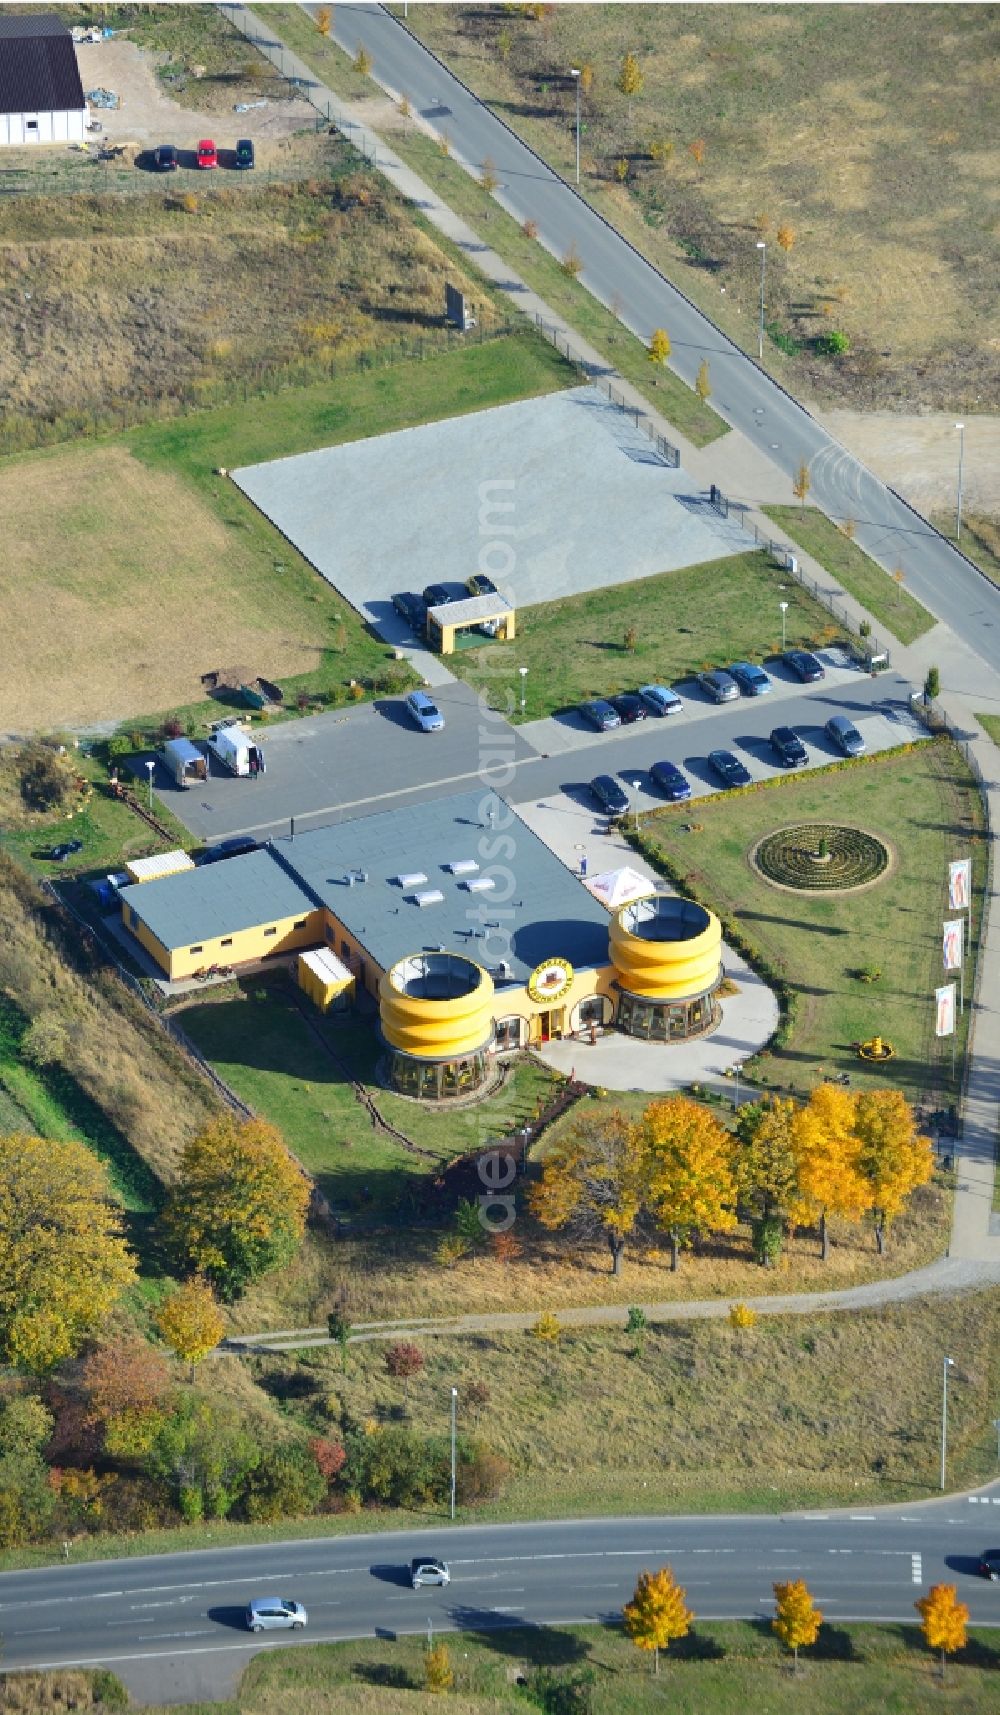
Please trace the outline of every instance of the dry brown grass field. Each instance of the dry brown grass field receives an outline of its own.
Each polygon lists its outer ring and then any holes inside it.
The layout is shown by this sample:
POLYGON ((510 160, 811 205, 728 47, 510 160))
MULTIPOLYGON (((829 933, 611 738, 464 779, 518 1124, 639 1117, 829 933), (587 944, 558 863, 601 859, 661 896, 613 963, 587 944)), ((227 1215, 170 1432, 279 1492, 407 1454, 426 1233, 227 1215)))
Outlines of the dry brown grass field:
POLYGON ((250 550, 182 479, 138 462, 123 445, 93 444, 8 461, 0 467, 0 505, 8 541, 0 569, 0 601, 5 617, 6 663, 0 687, 0 732, 74 725, 197 701, 204 695, 198 674, 227 663, 267 661, 271 677, 308 672, 318 663, 317 622, 305 603, 290 603, 281 579, 253 579, 253 599, 247 599, 246 577, 254 568, 250 550))
POLYGON ((574 90, 568 67, 591 65, 594 83, 583 104, 583 191, 630 239, 746 347, 755 344, 760 235, 767 241, 768 315, 799 349, 789 357, 768 340, 766 363, 802 391, 864 405, 995 409, 1000 401, 1000 359, 995 290, 1000 264, 1000 132, 996 97, 997 13, 992 6, 623 5, 556 5, 535 21, 522 8, 410 5, 407 22, 509 123, 569 177, 574 143, 574 90), (615 85, 627 50, 637 56, 644 86, 630 101, 615 85), (811 342, 833 329, 847 334, 852 350, 838 361, 820 357, 811 342), (794 247, 786 253, 775 240, 783 224, 793 228, 794 247))

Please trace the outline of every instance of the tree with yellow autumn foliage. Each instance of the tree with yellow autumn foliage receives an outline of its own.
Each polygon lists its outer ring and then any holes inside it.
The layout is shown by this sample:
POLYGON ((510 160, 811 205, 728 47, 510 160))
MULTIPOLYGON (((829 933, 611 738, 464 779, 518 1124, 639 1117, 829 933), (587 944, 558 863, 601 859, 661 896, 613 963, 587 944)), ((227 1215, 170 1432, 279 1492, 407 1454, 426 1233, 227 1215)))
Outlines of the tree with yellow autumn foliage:
POLYGON ((164 1213, 164 1228, 169 1246, 183 1266, 206 1277, 224 1301, 234 1300, 254 1278, 286 1265, 295 1254, 303 1234, 310 1193, 305 1174, 289 1154, 277 1129, 263 1120, 239 1121, 231 1114, 210 1124, 185 1147, 178 1181, 164 1213))
POLYGON ((0 1140, 0 1361, 41 1373, 75 1352, 88 1332, 104 1320, 136 1274, 136 1264, 123 1235, 121 1211, 112 1201, 106 1168, 84 1144, 14 1133, 0 1140))
POLYGON ((647 355, 650 362, 663 367, 670 356, 672 347, 669 335, 664 329, 660 328, 652 333, 647 351, 647 355))
POLYGON ((671 1249, 671 1269, 677 1270, 679 1247, 701 1232, 729 1230, 736 1225, 735 1207, 734 1138, 705 1107, 685 1096, 675 1096, 651 1103, 643 1113, 642 1127, 648 1200, 656 1221, 668 1233, 671 1249))
POLYGON ((178 1357, 190 1365, 190 1378, 193 1383, 195 1365, 217 1347, 225 1332, 225 1320, 208 1283, 195 1277, 177 1288, 163 1301, 156 1315, 156 1326, 162 1337, 178 1357))
POLYGON ((772 1629, 793 1655, 794 1669, 798 1669, 798 1652, 801 1647, 809 1647, 816 1641, 823 1619, 803 1579, 787 1582, 776 1582, 773 1587, 777 1611, 772 1621, 772 1629))
POLYGON ((632 1600, 625 1605, 623 1612, 624 1629, 637 1648, 654 1652, 654 1673, 659 1672, 659 1651, 668 1648, 671 1642, 688 1635, 694 1616, 686 1604, 686 1592, 677 1582, 671 1569, 667 1567, 654 1573, 644 1572, 640 1574, 632 1600))
POLYGON ((930 1180, 933 1169, 933 1155, 929 1139, 919 1134, 912 1109, 900 1091, 877 1089, 859 1094, 856 1102, 854 1128, 859 1141, 858 1167, 866 1189, 866 1201, 872 1216, 878 1254, 883 1255, 885 1231, 915 1189, 930 1180))
POLYGON ((914 1603, 922 1619, 922 1631, 929 1649, 940 1651, 940 1669, 942 1681, 945 1677, 947 1656, 965 1647, 969 1614, 968 1606, 958 1600, 956 1585, 940 1584, 931 1587, 926 1596, 914 1603))
POLYGON ((818 1218, 822 1259, 827 1260, 829 1250, 828 1215, 836 1215, 856 1222, 867 1207, 867 1190, 859 1165, 860 1143, 855 1130, 856 1101, 849 1091, 837 1086, 826 1084, 815 1087, 807 1103, 793 1116, 793 1135, 798 1157, 798 1191, 800 1202, 792 1217, 810 1223, 818 1218))
POLYGON ((529 1202, 532 1214, 548 1230, 570 1229, 584 1238, 602 1237, 611 1251, 613 1274, 620 1274, 625 1245, 643 1209, 645 1188, 645 1158, 641 1132, 618 1110, 575 1128, 565 1140, 557 1144, 545 1158, 542 1175, 530 1193, 529 1202))

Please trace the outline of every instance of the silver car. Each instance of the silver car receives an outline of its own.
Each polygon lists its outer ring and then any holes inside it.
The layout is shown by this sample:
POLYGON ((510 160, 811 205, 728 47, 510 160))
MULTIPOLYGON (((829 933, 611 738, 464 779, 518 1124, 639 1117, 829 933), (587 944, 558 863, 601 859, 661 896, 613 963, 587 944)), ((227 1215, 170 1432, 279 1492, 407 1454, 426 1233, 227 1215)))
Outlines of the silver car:
POLYGON ((448 1563, 433 1557, 417 1557, 411 1563, 411 1582, 414 1590, 426 1585, 446 1587, 452 1582, 448 1563))
POLYGON ((432 698, 422 691, 416 689, 407 696, 405 705, 409 714, 419 728, 424 732, 436 732, 444 729, 445 723, 444 719, 432 698))
POLYGON ((739 688, 734 678, 726 671, 719 669, 701 671, 697 676, 699 685, 717 704, 739 699, 739 688))
POLYGON ((247 1609, 246 1618, 248 1628, 255 1634, 267 1629, 303 1629, 308 1621, 307 1611, 301 1604, 292 1600, 271 1597, 251 1599, 247 1609))
POLYGON ((640 685, 638 694, 657 716, 666 716, 682 710, 683 704, 681 697, 671 688, 657 684, 640 685))

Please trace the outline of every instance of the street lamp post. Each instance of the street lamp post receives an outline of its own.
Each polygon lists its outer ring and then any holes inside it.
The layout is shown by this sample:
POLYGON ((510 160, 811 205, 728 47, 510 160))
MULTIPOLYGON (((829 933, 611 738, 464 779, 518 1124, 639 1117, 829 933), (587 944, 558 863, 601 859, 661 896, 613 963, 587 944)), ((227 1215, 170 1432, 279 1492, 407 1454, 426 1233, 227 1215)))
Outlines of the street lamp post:
POLYGON ((943 1367, 942 1371, 943 1379, 940 1470, 940 1490, 945 1491, 946 1479, 947 1437, 948 1411, 948 1381, 949 1369, 954 1366, 954 1360, 946 1355, 943 1360, 943 1367))
POLYGON ((782 652, 784 653, 786 645, 786 618, 787 610, 789 605, 787 601, 781 601, 779 605, 781 612, 782 634, 782 652))
POLYGON ((454 1385, 451 1389, 451 1472, 450 1495, 450 1518, 454 1521, 456 1509, 456 1421, 458 1390, 454 1385))
POLYGON ((153 776, 155 768, 155 759, 148 759, 145 764, 148 774, 148 803, 150 811, 152 810, 153 776))
POLYGON ((760 296, 759 319, 758 357, 761 362, 763 358, 764 332, 765 297, 766 242, 760 239, 757 243, 757 247, 761 254, 760 296))
POLYGON ((519 671, 521 679, 520 709, 523 716, 525 711, 526 701, 526 680, 528 669, 526 666, 520 666, 519 671))
POLYGON ((956 543, 960 542, 962 514, 964 460, 964 422, 955 423, 955 428, 959 432, 960 440, 958 474, 956 522, 956 543))
POLYGON ((581 68, 571 68, 571 75, 575 81, 576 99, 576 167, 575 182, 578 187, 580 183, 580 142, 581 120, 580 100, 581 68))

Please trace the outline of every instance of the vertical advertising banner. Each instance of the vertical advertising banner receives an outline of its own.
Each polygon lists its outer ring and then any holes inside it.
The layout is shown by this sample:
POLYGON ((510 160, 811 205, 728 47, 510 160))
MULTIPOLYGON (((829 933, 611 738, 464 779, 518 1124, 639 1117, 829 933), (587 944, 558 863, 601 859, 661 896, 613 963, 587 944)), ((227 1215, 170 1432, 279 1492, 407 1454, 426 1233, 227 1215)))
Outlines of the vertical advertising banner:
POLYGON ((955 983, 950 983, 935 990, 936 1010, 935 1034, 938 1038, 953 1035, 955 1031, 955 983))
POLYGON ((949 863, 949 908, 953 910, 966 910, 970 909, 971 891, 971 859, 965 859, 949 863))
POLYGON ((943 926, 943 961, 945 971, 949 972, 961 970, 963 961, 963 920, 960 918, 946 921, 943 926))

